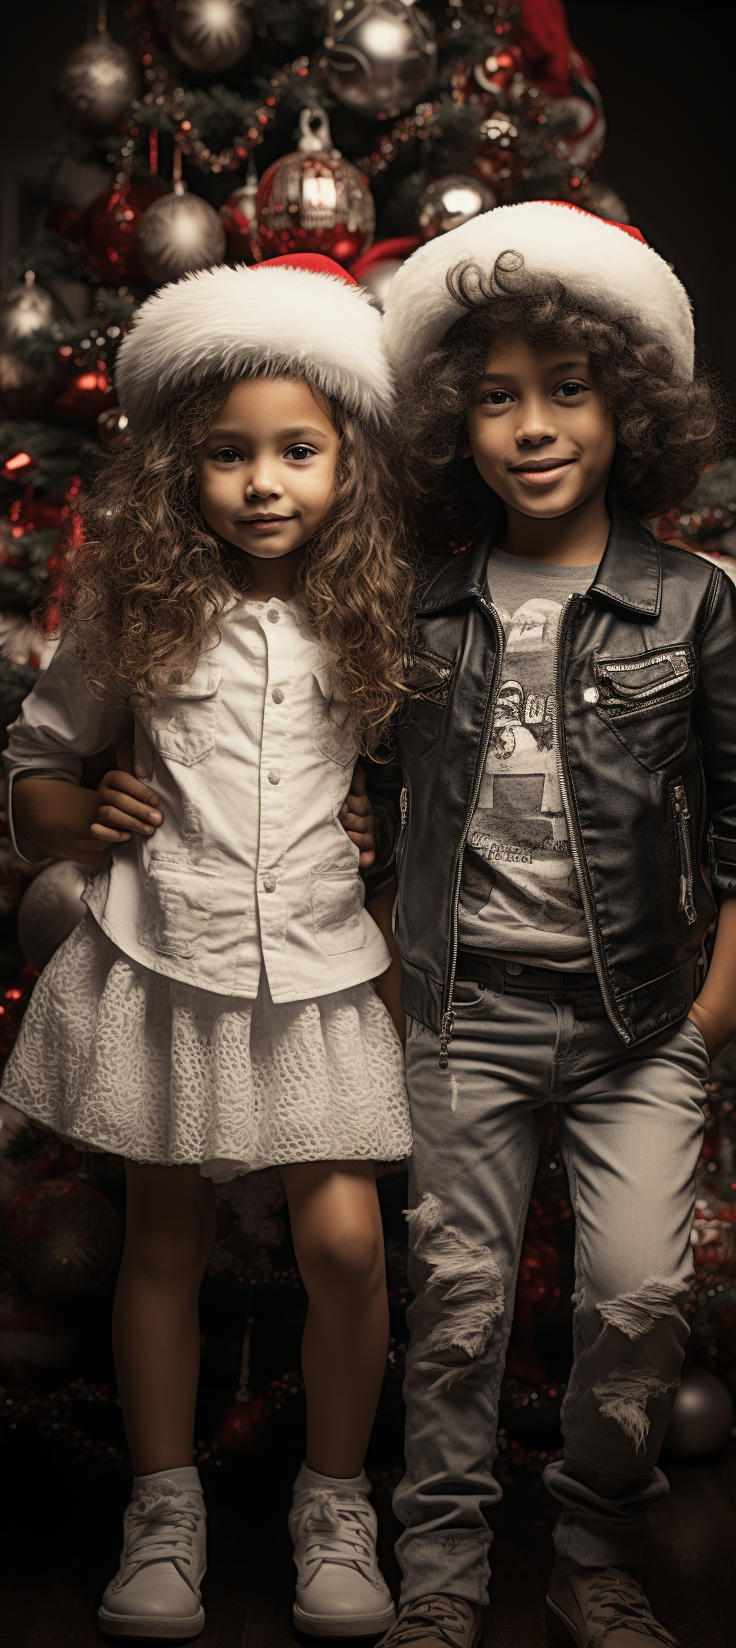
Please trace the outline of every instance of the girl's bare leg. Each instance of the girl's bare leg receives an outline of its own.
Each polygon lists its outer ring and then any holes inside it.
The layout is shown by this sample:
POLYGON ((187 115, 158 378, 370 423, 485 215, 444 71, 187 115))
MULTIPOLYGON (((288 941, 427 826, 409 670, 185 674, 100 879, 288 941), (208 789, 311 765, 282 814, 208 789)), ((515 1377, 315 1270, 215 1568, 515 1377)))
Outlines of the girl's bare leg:
POLYGON ((196 1166, 167 1167, 126 1162, 127 1212, 126 1240, 113 1310, 113 1347, 126 1436, 136 1477, 192 1464, 194 1413, 199 1369, 200 1343, 197 1297, 214 1240, 215 1198, 213 1182, 202 1178, 196 1166))
POLYGON ((355 1477, 362 1467, 384 1373, 389 1331, 382 1225, 372 1163, 312 1163, 286 1166, 280 1169, 288 1201, 296 1259, 310 1300, 302 1345, 302 1364, 307 1400, 307 1463, 313 1470, 335 1477, 355 1477))

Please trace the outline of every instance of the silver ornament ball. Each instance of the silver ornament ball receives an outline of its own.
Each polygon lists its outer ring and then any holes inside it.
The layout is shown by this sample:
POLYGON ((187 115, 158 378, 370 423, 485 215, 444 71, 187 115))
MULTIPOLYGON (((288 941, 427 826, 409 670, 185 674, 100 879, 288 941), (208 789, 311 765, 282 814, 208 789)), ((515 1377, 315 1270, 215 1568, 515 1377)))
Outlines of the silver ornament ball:
POLYGON ((493 208, 497 203, 497 196, 490 186, 471 175, 451 174, 430 183, 420 196, 418 214, 418 231, 423 240, 427 241, 451 230, 493 208))
POLYGON ((695 1366, 685 1370, 677 1392, 672 1413, 665 1437, 663 1452, 667 1459, 684 1460, 706 1457, 724 1447, 729 1440, 735 1419, 734 1405, 730 1392, 722 1381, 707 1369, 695 1366))
POLYGON ((146 209, 140 221, 137 238, 140 260, 149 278, 157 285, 176 279, 188 272, 222 262, 226 251, 226 237, 223 224, 217 212, 201 198, 186 191, 175 188, 173 192, 156 201, 146 209))
POLYGON ((399 0, 337 0, 331 7, 322 65, 330 90, 345 106, 371 119, 380 113, 394 117, 422 99, 433 84, 437 70, 437 47, 434 25, 418 5, 399 0))
POLYGON ((25 891, 18 910, 17 923, 20 947, 27 960, 39 973, 86 914, 86 906, 80 897, 88 877, 83 869, 70 861, 60 859, 39 872, 25 891))
POLYGON ((114 40, 108 32, 103 32, 92 37, 73 50, 62 66, 54 82, 55 105, 60 118, 74 131, 100 135, 115 130, 138 91, 138 74, 131 54, 114 40))
POLYGON ((384 311, 389 289, 395 275, 401 267, 405 259, 387 258, 370 269, 359 279, 359 285, 368 293, 372 305, 380 311, 384 311))
POLYGON ((62 376, 55 356, 25 361, 11 349, 14 343, 40 329, 49 327, 63 316, 60 307, 46 290, 37 284, 30 272, 24 280, 6 287, 0 296, 0 414, 12 418, 32 418, 43 412, 60 386, 62 376))
POLYGON ((225 70, 237 64, 249 51, 253 36, 253 23, 248 7, 243 0, 172 0, 166 9, 169 44, 176 57, 189 67, 211 73, 225 70))
POLYGON ((37 283, 33 275, 29 274, 25 279, 5 288, 0 295, 0 344, 10 343, 51 325, 62 317, 62 311, 51 295, 37 283))

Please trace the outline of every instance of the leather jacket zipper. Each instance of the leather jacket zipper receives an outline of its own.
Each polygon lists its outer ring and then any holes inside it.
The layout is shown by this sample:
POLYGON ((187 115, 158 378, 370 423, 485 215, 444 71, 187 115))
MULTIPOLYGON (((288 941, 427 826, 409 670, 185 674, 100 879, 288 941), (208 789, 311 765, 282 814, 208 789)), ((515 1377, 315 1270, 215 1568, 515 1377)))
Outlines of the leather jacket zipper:
POLYGON ((392 911, 392 930, 395 934, 397 906, 398 908, 400 870, 404 852, 405 836, 408 812, 408 787, 404 785, 400 793, 399 803, 400 811, 400 827, 395 850, 395 858, 397 889, 392 911))
POLYGON ((554 711, 554 736, 556 745, 558 777, 567 823, 571 849, 590 937, 593 956, 603 999, 609 1018, 617 1030, 623 1042, 628 1045, 632 1039, 618 1012, 610 989, 597 921, 588 882, 582 839, 567 768, 563 718, 561 714, 565 653, 564 642, 571 605, 583 598, 576 593, 567 598, 559 623, 557 643, 555 706, 554 711))
POLYGON ((670 788, 670 796, 675 822, 680 866, 679 885, 679 908, 689 925, 695 923, 697 916, 693 900, 693 867, 690 825, 690 813, 685 790, 681 781, 676 781, 670 788))
POLYGON ((448 1048, 452 1034, 454 1015, 451 1005, 455 979, 458 943, 458 909, 464 849, 477 801, 489 745, 505 647, 505 635, 499 615, 493 605, 479 598, 479 605, 496 626, 498 644, 482 732, 468 812, 455 858, 453 876, 451 941, 449 946, 443 994, 439 1046, 439 1069, 448 1070, 448 1048))

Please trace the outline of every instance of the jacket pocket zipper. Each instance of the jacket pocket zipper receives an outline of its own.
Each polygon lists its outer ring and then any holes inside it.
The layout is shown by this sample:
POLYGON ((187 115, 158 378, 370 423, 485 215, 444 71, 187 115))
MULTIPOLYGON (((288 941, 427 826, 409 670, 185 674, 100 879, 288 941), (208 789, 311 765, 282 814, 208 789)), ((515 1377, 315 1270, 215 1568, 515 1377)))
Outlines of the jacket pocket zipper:
POLYGON ((395 850, 395 858, 397 881, 397 890, 392 912, 392 930, 395 934, 398 900, 399 895, 398 888, 401 862, 403 857, 405 835, 408 811, 408 790, 405 785, 401 790, 399 799, 400 815, 400 828, 395 850))
POLYGON ((688 924, 694 924, 697 918, 693 900, 693 867, 690 822, 690 813, 685 790, 683 784, 679 781, 670 786, 671 805, 673 809, 677 839, 680 865, 679 886, 679 909, 683 913, 688 924))

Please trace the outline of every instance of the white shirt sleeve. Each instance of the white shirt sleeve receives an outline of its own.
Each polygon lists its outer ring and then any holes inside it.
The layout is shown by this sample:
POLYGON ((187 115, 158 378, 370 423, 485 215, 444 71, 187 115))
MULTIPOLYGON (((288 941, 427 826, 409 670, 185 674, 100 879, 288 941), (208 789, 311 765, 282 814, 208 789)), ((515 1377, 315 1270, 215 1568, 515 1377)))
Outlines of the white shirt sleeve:
POLYGON ((12 792, 14 781, 20 775, 33 772, 37 776, 79 783, 84 760, 104 749, 122 734, 128 711, 92 697, 85 685, 74 641, 64 636, 49 665, 22 704, 19 716, 9 729, 9 741, 3 759, 7 783, 7 816, 12 842, 19 855, 34 862, 44 857, 31 844, 16 835, 13 815, 12 792))

